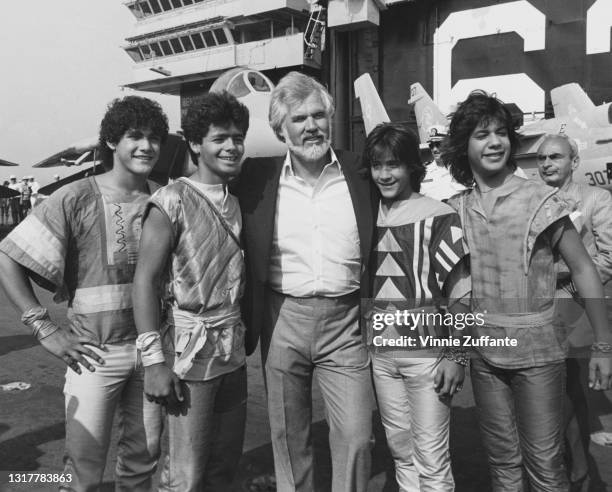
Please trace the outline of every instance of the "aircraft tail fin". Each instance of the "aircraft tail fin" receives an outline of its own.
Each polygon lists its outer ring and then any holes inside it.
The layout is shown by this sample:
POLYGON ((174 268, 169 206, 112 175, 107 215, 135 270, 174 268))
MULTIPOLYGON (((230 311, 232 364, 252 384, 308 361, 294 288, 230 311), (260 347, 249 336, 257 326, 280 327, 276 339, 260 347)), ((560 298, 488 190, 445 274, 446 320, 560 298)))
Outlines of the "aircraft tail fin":
POLYGON ((427 141, 432 127, 440 127, 445 128, 449 125, 447 119, 424 89, 420 83, 416 82, 410 86, 410 95, 409 104, 414 104, 414 108, 420 141, 423 145, 427 141))
POLYGON ((579 84, 575 83, 570 83, 555 88, 551 90, 551 100, 553 105, 555 117, 570 117, 577 113, 582 113, 590 110, 594 110, 595 106, 589 97, 579 84))
POLYGON ((390 119, 369 74, 363 74, 354 81, 354 88, 355 94, 360 102, 366 135, 377 125, 384 122, 390 122, 390 119))

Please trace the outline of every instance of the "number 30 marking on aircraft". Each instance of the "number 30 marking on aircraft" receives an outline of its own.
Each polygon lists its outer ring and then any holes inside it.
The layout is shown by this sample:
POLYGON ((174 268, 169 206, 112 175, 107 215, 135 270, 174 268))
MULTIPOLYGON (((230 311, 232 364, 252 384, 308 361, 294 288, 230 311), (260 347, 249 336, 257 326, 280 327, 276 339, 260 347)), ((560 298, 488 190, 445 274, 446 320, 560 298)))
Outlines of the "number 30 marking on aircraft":
POLYGON ((596 171, 592 173, 590 172, 586 172, 585 175, 589 179, 588 184, 592 186, 603 186, 612 183, 612 180, 608 177, 607 181, 606 179, 601 171, 596 171))

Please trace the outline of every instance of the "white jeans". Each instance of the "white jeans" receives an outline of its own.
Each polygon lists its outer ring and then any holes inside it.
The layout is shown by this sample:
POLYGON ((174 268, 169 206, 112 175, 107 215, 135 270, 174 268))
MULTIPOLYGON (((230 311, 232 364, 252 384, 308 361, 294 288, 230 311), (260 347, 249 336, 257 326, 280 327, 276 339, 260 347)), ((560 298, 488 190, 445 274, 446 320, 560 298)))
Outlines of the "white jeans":
POLYGON ((434 389, 434 376, 440 359, 430 358, 396 358, 380 354, 372 354, 373 376, 381 419, 384 427, 389 447, 395 463, 396 479, 401 490, 412 492, 444 492, 455 490, 450 464, 449 438, 450 398, 440 398, 434 389))
POLYGON ((116 469, 116 491, 149 491, 152 485, 151 480, 155 471, 160 451, 160 437, 162 426, 161 406, 147 401, 143 393, 143 369, 137 361, 137 350, 133 341, 116 344, 106 344, 107 352, 92 348, 104 358, 105 364, 101 365, 89 359, 96 370, 92 373, 84 368, 80 376, 68 368, 64 387, 66 416, 66 427, 65 474, 71 474, 71 482, 64 483, 62 489, 79 492, 97 491, 102 480, 109 446, 114 415, 118 409, 119 438, 116 469))

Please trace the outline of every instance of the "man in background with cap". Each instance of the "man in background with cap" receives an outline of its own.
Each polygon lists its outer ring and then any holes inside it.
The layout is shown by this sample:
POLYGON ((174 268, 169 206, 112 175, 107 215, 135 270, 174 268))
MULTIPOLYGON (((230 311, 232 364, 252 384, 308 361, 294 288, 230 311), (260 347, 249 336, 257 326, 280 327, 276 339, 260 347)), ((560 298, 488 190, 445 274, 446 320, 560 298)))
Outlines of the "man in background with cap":
POLYGON ((20 209, 20 219, 23 220, 27 216, 31 206, 30 200, 31 196, 31 189, 29 185, 30 176, 23 176, 21 186, 20 209))
POLYGON ((40 188, 40 184, 35 180, 34 176, 29 176, 29 182, 28 184, 30 188, 31 192, 30 198, 31 208, 33 208, 38 202, 38 196, 39 198, 38 192, 40 188))
POLYGON ((455 181, 451 176, 449 171, 442 161, 440 149, 442 142, 446 136, 446 129, 440 125, 434 125, 429 129, 427 143, 434 159, 426 164, 426 175, 421 185, 421 189, 420 193, 429 197, 439 200, 445 200, 465 189, 465 187, 455 181))

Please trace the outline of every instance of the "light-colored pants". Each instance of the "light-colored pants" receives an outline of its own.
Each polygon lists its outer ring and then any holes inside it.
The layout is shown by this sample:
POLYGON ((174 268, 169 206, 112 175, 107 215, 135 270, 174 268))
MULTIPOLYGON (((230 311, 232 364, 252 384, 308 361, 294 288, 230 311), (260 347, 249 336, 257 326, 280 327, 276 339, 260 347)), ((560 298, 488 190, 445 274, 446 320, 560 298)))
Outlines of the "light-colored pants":
POLYGON ((160 451, 160 436, 162 429, 161 406, 147 401, 143 392, 143 369, 137 362, 137 352, 134 341, 117 344, 106 344, 107 352, 92 348, 104 358, 105 364, 101 365, 89 359, 96 370, 92 373, 84 368, 80 376, 68 368, 64 388, 66 411, 66 427, 65 474, 71 474, 72 481, 64 484, 62 490, 81 492, 97 491, 102 480, 105 466, 115 411, 119 411, 119 438, 115 479, 117 491, 138 492, 150 490, 160 451))
POLYGON ((329 438, 332 462, 332 492, 357 492, 366 490, 370 474, 372 438, 371 428, 373 401, 369 356, 361 338, 359 324, 359 299, 358 294, 339 298, 295 298, 270 292, 266 322, 271 323, 274 328, 265 363, 265 372, 268 396, 268 405, 278 492, 302 491, 310 492, 314 491, 312 435, 312 378, 317 378, 325 405, 330 432, 329 438))
POLYGON ((184 399, 178 408, 168 408, 168 429, 169 451, 165 461, 159 488, 159 492, 218 492, 230 490, 242 452, 246 418, 247 382, 245 365, 234 371, 206 381, 181 381, 184 399))
POLYGON ((440 359, 432 358, 393 357, 376 353, 372 357, 373 375, 378 405, 388 444, 395 463, 396 477, 400 490, 412 492, 442 492, 454 490, 454 481, 452 477, 449 444, 450 398, 441 398, 434 390, 434 378, 440 359))
POLYGON ((479 358, 472 358, 471 363, 471 377, 483 443, 488 456, 493 492, 523 492, 526 488, 523 482, 523 466, 526 470, 531 492, 566 492, 569 486, 563 460, 563 410, 565 395, 565 361, 535 367, 516 369, 504 369, 493 366, 479 358))

